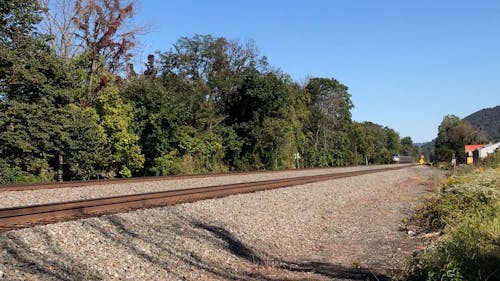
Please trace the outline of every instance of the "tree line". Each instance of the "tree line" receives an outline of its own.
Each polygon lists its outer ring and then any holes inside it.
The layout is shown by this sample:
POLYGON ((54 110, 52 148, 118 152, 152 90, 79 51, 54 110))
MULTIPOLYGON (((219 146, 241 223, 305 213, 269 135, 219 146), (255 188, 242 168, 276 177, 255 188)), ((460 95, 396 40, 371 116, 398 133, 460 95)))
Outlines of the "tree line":
POLYGON ((137 73, 130 60, 137 29, 126 29, 134 13, 133 4, 117 0, 66 0, 52 1, 0 0, 0 183, 31 182, 194 173, 222 172, 238 170, 260 170, 390 163, 392 153, 414 155, 418 153, 410 137, 400 138, 396 130, 370 122, 356 122, 350 117, 353 104, 347 87, 334 78, 313 77, 303 84, 297 83, 286 73, 269 65, 267 58, 259 53, 255 43, 238 41, 207 35, 180 38, 170 49, 149 55, 142 73, 137 73))

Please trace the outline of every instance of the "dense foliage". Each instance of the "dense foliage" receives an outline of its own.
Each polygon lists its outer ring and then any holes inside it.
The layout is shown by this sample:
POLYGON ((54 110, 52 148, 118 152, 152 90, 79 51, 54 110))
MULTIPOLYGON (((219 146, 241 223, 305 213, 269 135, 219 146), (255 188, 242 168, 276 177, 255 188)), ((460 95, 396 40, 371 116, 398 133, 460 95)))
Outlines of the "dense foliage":
POLYGON ((480 130, 469 123, 460 119, 460 118, 454 115, 446 115, 438 128, 438 135, 435 144, 435 152, 439 161, 449 162, 454 156, 459 163, 464 163, 466 157, 464 149, 465 145, 476 144, 483 144, 487 142, 486 138, 480 130))
POLYGON ((425 226, 433 230, 439 230, 445 234, 436 245, 418 254, 413 261, 410 270, 409 280, 434 280, 438 281, 447 280, 500 280, 500 272, 497 267, 500 263, 500 193, 499 176, 500 162, 500 150, 485 159, 483 168, 476 169, 468 167, 465 171, 459 171, 443 182, 438 196, 428 204, 420 214, 422 221, 428 222, 425 226))
POLYGON ((140 176, 306 167, 318 167, 389 163, 393 153, 416 154, 410 137, 400 140, 398 133, 389 128, 369 122, 358 123, 351 119, 352 100, 347 87, 334 78, 311 78, 303 85, 296 83, 286 74, 270 66, 265 56, 260 55, 254 42, 239 42, 207 35, 180 38, 170 49, 148 57, 144 74, 137 74, 129 60, 135 37, 132 30, 123 30, 133 15, 133 4, 115 0, 80 0, 64 5, 51 5, 48 1, 0 1, 0 183, 4 183, 140 176), (50 28, 39 29, 41 19, 49 20, 47 27, 64 27, 59 34, 50 28), (51 11, 50 7, 60 7, 66 11, 51 11))

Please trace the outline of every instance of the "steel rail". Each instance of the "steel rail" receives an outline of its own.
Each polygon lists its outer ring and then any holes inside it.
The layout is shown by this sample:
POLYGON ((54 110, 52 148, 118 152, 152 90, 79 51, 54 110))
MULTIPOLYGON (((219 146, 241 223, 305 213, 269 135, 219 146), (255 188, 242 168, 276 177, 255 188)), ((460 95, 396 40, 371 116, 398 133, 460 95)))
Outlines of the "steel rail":
POLYGON ((163 206, 221 197, 232 195, 273 189, 318 182, 328 180, 355 176, 404 168, 408 166, 395 167, 348 172, 270 180, 254 182, 232 184, 176 190, 117 196, 93 199, 62 202, 18 207, 4 208, 0 209, 0 232, 28 227, 40 224, 45 224, 57 222, 129 211, 139 209, 163 206))
POLYGON ((91 186, 106 185, 113 184, 134 183, 151 182, 173 180, 185 179, 204 178, 225 176, 246 175, 265 173, 293 172, 300 171, 321 170, 334 169, 334 167, 330 167, 328 168, 308 168, 288 170, 253 171, 251 172, 236 172, 218 173, 196 174, 183 175, 169 176, 155 176, 143 177, 121 178, 94 180, 85 180, 73 181, 57 182, 41 183, 19 184, 0 185, 0 192, 15 191, 21 191, 47 189, 68 188, 91 186))

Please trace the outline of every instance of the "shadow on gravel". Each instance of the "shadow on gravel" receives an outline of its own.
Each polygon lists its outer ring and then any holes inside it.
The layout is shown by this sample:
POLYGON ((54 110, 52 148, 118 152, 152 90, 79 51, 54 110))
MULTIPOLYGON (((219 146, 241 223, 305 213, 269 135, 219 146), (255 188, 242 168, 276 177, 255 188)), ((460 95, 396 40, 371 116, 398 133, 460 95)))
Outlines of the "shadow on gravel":
POLYGON ((377 274, 373 272, 368 269, 358 268, 349 268, 338 265, 330 264, 331 263, 311 262, 298 263, 294 262, 282 262, 285 264, 280 267, 290 271, 309 272, 321 275, 326 277, 339 279, 350 280, 367 280, 388 281, 392 279, 382 274, 377 274))
MULTIPOLYGON (((70 281, 75 280, 103 280, 102 276, 97 275, 95 270, 71 258, 67 255, 57 246, 57 242, 46 232, 42 230, 35 230, 35 234, 40 242, 40 244, 44 244, 48 246, 45 251, 36 250, 29 244, 14 235, 7 234, 2 238, 0 238, 0 252, 4 252, 8 256, 2 260, 2 264, 11 264, 16 265, 15 270, 35 276, 36 280, 43 279, 70 281)), ((7 271, 2 280, 24 280, 16 277, 7 271)))
MULTIPOLYGON (((378 281, 391 280, 387 276, 374 273, 367 269, 349 268, 334 264, 309 261, 286 261, 272 256, 261 250, 257 251, 251 248, 229 231, 221 226, 187 216, 173 206, 168 211, 167 217, 141 221, 136 218, 132 221, 121 215, 111 215, 82 221, 82 226, 87 232, 89 239, 97 239, 112 245, 133 258, 128 263, 139 260, 153 268, 160 269, 168 276, 168 280, 194 280, 189 276, 183 275, 195 271, 200 275, 212 280, 258 280, 267 281, 290 280, 374 280, 378 281)), ((94 264, 88 264, 81 260, 81 255, 69 252, 64 247, 64 241, 58 241, 61 237, 52 234, 43 227, 33 230, 38 242, 36 246, 26 241, 21 234, 13 233, 0 236, 0 257, 7 257, 0 265, 10 266, 9 270, 17 270, 33 276, 37 280, 109 280, 110 276, 100 276, 99 271, 93 268, 94 264)), ((9 279, 9 272, 4 272, 8 280, 23 280, 13 278, 9 279)), ((98 246, 94 244, 96 255, 100 255, 98 246)), ((154 276, 142 280, 151 280, 154 276)))
POLYGON ((214 263, 204 259, 194 251, 189 251, 178 247, 174 244, 162 243, 161 237, 171 237, 175 235, 189 236, 189 238, 198 240, 201 243, 209 243, 209 237, 200 231, 193 229, 189 229, 189 224, 182 223, 185 218, 178 213, 178 218, 181 218, 180 222, 172 228, 167 228, 160 226, 157 227, 155 237, 149 236, 140 236, 126 226, 128 223, 118 216, 114 215, 104 218, 100 218, 111 225, 113 229, 106 228, 98 224, 88 223, 87 224, 115 243, 127 248, 131 253, 145 261, 162 268, 178 280, 190 280, 176 272, 176 267, 169 268, 168 264, 168 260, 174 259, 183 263, 189 268, 203 271, 218 279, 239 280, 252 280, 277 281, 282 279, 268 278, 260 273, 250 272, 240 272, 236 273, 230 272, 225 268, 221 268, 219 264, 214 263), (150 254, 145 252, 136 244, 148 245, 145 247, 150 250, 150 254))
POLYGON ((108 239, 126 248, 136 256, 154 265, 162 268, 180 280, 186 280, 182 273, 177 271, 176 266, 169 266, 169 260, 176 260, 184 263, 187 268, 201 271, 217 280, 261 280, 266 281, 291 280, 312 280, 308 278, 304 279, 304 273, 314 274, 315 279, 368 280, 380 281, 391 280, 388 276, 377 274, 367 269, 349 268, 329 263, 284 261, 270 256, 265 253, 259 254, 250 248, 223 227, 210 224, 188 217, 172 208, 169 215, 169 220, 175 222, 170 225, 136 225, 131 229, 132 224, 118 214, 102 218, 110 227, 99 224, 88 224, 108 239), (234 267, 234 264, 222 264, 203 257, 199 249, 189 249, 181 248, 178 243, 169 243, 168 239, 176 239, 191 239, 202 245, 209 245, 217 249, 225 251, 228 256, 246 261, 248 264, 244 268, 234 267), (155 235, 141 235, 133 229, 149 228, 155 235), (149 253, 143 252, 144 245, 149 249, 149 253))
POLYGON ((244 259, 252 263, 257 264, 263 264, 262 259, 252 250, 245 246, 242 242, 238 240, 226 230, 223 228, 202 223, 196 223, 192 226, 199 228, 204 229, 212 233, 215 237, 224 241, 227 245, 227 249, 234 255, 244 259))
MULTIPOLYGON (((279 268, 289 271, 300 272, 307 272, 316 274, 331 278, 351 280, 369 280, 388 281, 391 279, 384 275, 374 273, 367 269, 351 269, 338 265, 328 263, 314 262, 303 262, 305 263, 289 262, 280 260, 272 259, 272 263, 279 264, 279 268)), ((246 246, 223 228, 203 223, 197 223, 193 226, 204 229, 212 233, 216 238, 221 239, 227 244, 227 248, 231 253, 252 263, 261 265, 266 263, 254 251, 246 246)))

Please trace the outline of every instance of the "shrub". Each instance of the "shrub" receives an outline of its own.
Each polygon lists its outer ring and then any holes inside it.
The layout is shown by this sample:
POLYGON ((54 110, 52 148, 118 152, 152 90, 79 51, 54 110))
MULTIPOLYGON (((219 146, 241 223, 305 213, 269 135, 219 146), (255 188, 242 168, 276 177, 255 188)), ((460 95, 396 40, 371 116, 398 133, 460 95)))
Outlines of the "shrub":
POLYGON ((490 154, 485 158, 481 160, 481 165, 485 167, 491 167, 489 168, 499 169, 500 167, 500 149, 496 149, 493 153, 490 154))
POLYGON ((436 230, 445 228, 451 222, 455 221, 465 214, 488 205, 494 204, 498 199, 500 192, 498 188, 498 173, 492 169, 485 171, 479 170, 472 174, 461 176, 452 175, 442 182, 439 191, 439 195, 433 200, 427 203, 418 216, 418 220, 427 222, 425 226, 429 230, 436 230))
POLYGON ((458 280, 500 280, 500 271, 497 269, 500 264, 500 204, 478 210, 465 216, 460 224, 453 228, 449 234, 449 238, 441 242, 437 246, 417 255, 412 265, 410 280, 427 280, 431 281, 458 280))
POLYGON ((500 191, 498 171, 489 169, 477 169, 468 174, 451 176, 442 183, 439 196, 427 205, 419 216, 421 220, 427 221, 427 227, 433 229, 440 229, 446 234, 445 239, 440 241, 437 245, 416 255, 410 267, 409 280, 451 280, 500 280, 500 271, 498 266, 500 262, 500 191))
POLYGON ((0 184, 6 184, 29 183, 34 183, 49 182, 53 178, 53 174, 46 172, 38 176, 21 170, 19 167, 12 167, 7 164, 4 160, 0 159, 0 184))
POLYGON ((183 172, 183 168, 182 159, 178 157, 176 149, 169 153, 165 154, 160 157, 155 158, 154 162, 154 166, 151 168, 151 172, 155 175, 160 176, 181 174, 183 172))

